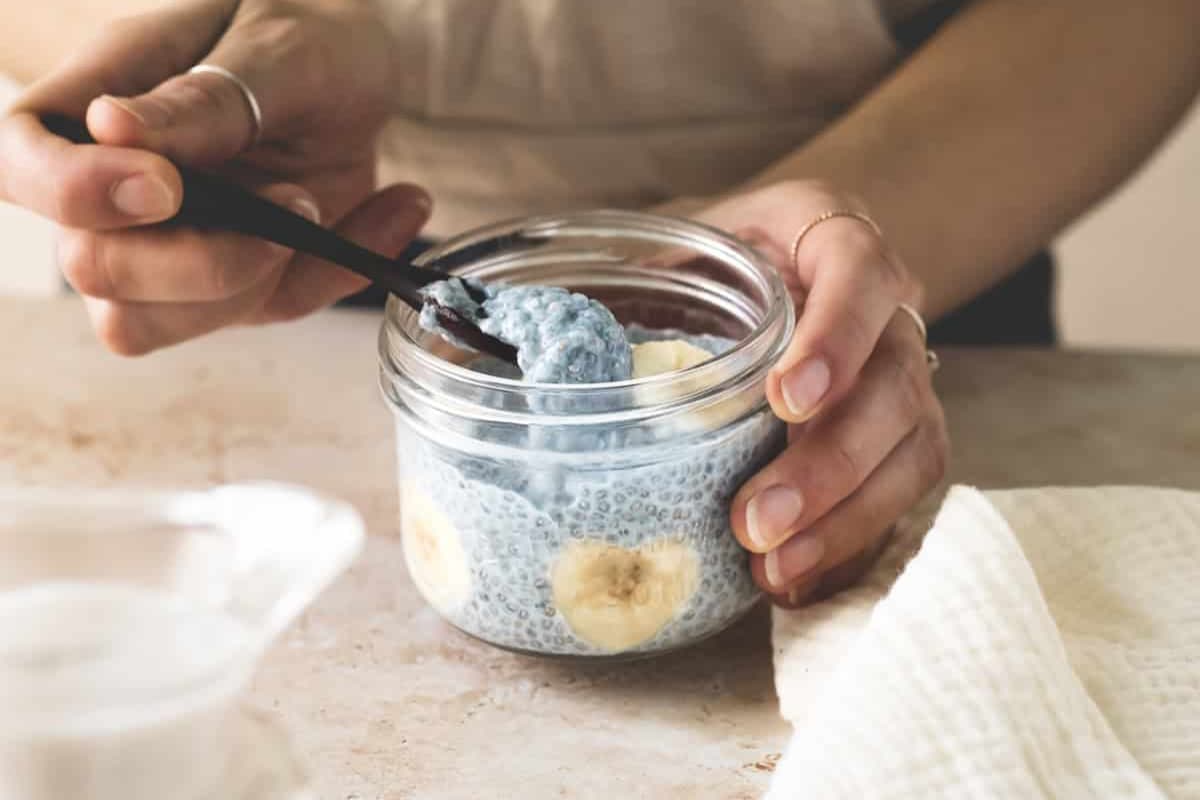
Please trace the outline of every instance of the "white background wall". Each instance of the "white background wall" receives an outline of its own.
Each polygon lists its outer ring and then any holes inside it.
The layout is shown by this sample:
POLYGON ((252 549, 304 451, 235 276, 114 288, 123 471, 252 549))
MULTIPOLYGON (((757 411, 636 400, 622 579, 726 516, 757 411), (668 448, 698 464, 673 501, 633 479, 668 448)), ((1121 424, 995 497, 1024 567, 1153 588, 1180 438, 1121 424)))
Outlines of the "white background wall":
MULTIPOLYGON (((1080 347, 1159 349, 1200 351, 1200 103, 1167 144, 1134 179, 1065 234, 1057 246, 1061 267, 1058 314, 1066 344, 1080 347)), ((42 294, 56 290, 58 280, 52 262, 53 238, 49 225, 20 209, 0 204, 0 242, 4 243, 0 265, 0 293, 42 294)), ((0 82, 0 105, 15 88, 0 82)))
POLYGON ((1200 351, 1200 102, 1181 127, 1140 174, 1063 236, 1057 248, 1063 266, 1058 307, 1063 334, 1069 343, 1082 346, 1163 349, 1200 351))
MULTIPOLYGON (((54 291, 58 285, 53 266, 53 236, 50 226, 39 218, 20 209, 0 202, 0 294, 43 294, 54 291)), ((6 106, 17 93, 17 86, 0 74, 0 107, 6 106)))
POLYGON ((4 242, 0 262, 0 293, 13 294, 44 294, 54 291, 58 283, 52 266, 53 238, 50 227, 37 217, 11 206, 0 204, 0 242, 4 242))

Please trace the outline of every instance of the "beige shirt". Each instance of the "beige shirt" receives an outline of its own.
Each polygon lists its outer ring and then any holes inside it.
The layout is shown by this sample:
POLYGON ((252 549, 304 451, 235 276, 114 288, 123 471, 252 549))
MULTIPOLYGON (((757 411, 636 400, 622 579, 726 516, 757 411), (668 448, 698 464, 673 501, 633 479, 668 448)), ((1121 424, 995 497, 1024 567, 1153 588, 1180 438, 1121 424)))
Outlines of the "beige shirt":
POLYGON ((391 121, 383 140, 383 179, 416 181, 433 191, 436 209, 429 231, 438 236, 515 215, 585 207, 641 208, 678 197, 715 193, 739 183, 804 142, 871 89, 896 66, 902 54, 888 23, 932 2, 906 0, 387 0, 391 24, 406 68, 397 90, 402 112, 391 121))

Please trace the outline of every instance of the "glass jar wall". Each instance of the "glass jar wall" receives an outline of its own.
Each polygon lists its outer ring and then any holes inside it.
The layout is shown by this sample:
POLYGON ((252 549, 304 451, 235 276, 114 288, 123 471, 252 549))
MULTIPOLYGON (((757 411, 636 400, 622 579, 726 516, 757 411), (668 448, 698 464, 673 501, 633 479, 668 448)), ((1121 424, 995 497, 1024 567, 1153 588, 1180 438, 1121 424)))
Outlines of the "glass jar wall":
POLYGON ((792 305, 778 275, 758 254, 717 231, 685 221, 624 212, 593 212, 504 223, 451 240, 421 256, 422 265, 484 280, 564 286, 604 302, 626 327, 632 342, 685 340, 715 356, 688 369, 612 384, 566 385, 523 383, 512 369, 465 352, 420 329, 413 311, 392 299, 380 337, 381 384, 395 414, 402 538, 410 576, 432 607, 466 633, 505 648, 544 655, 633 658, 695 643, 725 628, 749 610, 758 597, 744 553, 729 530, 728 504, 741 483, 782 449, 786 433, 764 402, 764 375, 786 346, 794 323, 792 305))

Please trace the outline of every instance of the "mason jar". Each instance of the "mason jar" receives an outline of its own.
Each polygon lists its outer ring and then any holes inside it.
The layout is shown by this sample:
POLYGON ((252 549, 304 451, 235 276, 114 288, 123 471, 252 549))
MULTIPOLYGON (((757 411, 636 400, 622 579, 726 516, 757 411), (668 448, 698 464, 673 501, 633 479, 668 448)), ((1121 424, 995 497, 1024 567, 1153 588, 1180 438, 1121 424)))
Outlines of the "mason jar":
POLYGON ((441 244, 419 257, 418 265, 486 281, 561 286, 597 299, 613 311, 634 342, 684 339, 715 354, 712 359, 680 371, 606 384, 542 384, 523 382, 513 367, 461 350, 419 327, 416 313, 392 297, 379 338, 381 386, 395 419, 402 540, 408 572, 423 597, 441 616, 469 635, 510 650, 542 655, 603 658, 652 655, 689 645, 723 630, 744 615, 760 597, 748 568, 748 558, 729 526, 729 503, 742 483, 783 449, 786 429, 765 404, 764 376, 786 347, 794 325, 794 309, 780 276, 761 255, 718 230, 687 221, 636 213, 603 211, 533 218, 482 228, 441 244))

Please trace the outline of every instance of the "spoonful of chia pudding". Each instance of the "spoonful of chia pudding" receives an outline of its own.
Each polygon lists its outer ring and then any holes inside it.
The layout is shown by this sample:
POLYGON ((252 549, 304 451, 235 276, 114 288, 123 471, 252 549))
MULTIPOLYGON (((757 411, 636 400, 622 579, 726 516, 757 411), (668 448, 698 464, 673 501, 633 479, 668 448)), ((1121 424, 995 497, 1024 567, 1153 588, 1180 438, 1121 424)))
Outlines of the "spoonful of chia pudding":
POLYGON ((420 325, 458 346, 471 346, 445 325, 446 310, 476 326, 479 330, 516 348, 516 360, 526 381, 542 383, 597 383, 623 381, 633 377, 633 354, 625 330, 610 310, 598 301, 563 288, 541 285, 512 285, 501 283, 485 283, 469 278, 452 277, 426 286, 420 291, 426 302, 420 316, 420 325))

